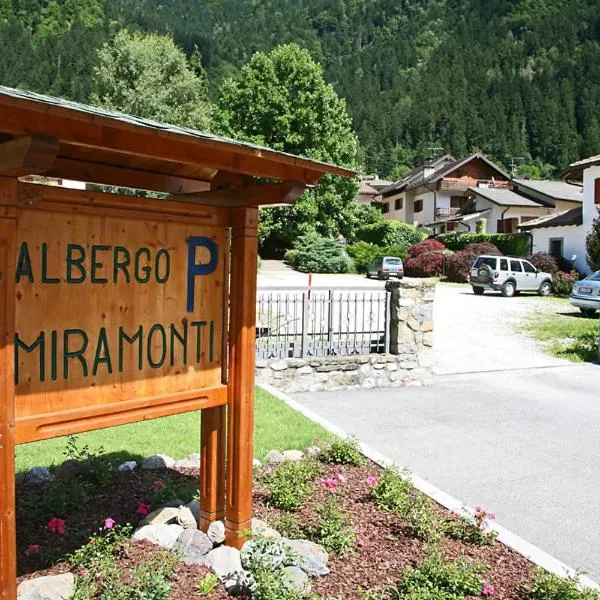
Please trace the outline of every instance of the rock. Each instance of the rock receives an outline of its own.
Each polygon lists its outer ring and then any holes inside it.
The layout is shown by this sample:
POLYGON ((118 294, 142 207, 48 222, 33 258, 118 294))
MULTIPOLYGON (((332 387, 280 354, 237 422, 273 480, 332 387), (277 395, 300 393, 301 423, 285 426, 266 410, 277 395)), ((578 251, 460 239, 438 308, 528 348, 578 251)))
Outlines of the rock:
POLYGON ((272 449, 265 457, 268 464, 280 464, 286 461, 283 453, 278 450, 272 449))
POLYGON ((297 462, 303 459, 304 458, 304 454, 302 451, 298 450, 287 450, 283 452, 284 459, 287 461, 296 462, 297 462))
POLYGON ((54 480, 54 476, 44 467, 34 467, 27 472, 24 482, 29 485, 38 485, 44 483, 49 482, 54 480))
POLYGON ((288 589, 296 591, 300 597, 304 597, 310 594, 311 590, 311 584, 308 576, 301 568, 294 566, 288 566, 283 569, 284 574, 283 579, 284 584, 288 589))
POLYGON ((155 524, 168 524, 176 521, 179 513, 179 509, 172 507, 163 507, 149 513, 140 523, 140 526, 155 524))
POLYGON ((253 468, 261 468, 262 466, 262 462, 258 459, 254 458, 253 461, 253 468))
POLYGON ((311 446, 305 449, 305 454, 310 457, 317 457, 321 455, 322 454, 322 450, 320 447, 316 446, 311 446))
POLYGON ((242 568, 240 555, 240 551, 230 546, 221 546, 210 551, 205 557, 204 564, 215 572, 221 581, 225 581, 229 575, 236 573, 242 572, 242 568))
POLYGON ((25 481, 25 473, 21 472, 19 472, 15 474, 15 485, 19 485, 24 483, 25 481))
POLYGON ((271 538, 282 538, 281 534, 271 527, 265 522, 257 518, 253 518, 251 524, 251 529, 253 534, 271 538))
POLYGON ((288 368, 288 364, 286 360, 282 359, 283 360, 276 361, 272 363, 269 365, 272 371, 282 371, 287 369, 288 368))
POLYGON ((184 459, 180 460, 175 463, 175 468, 198 469, 200 469, 200 453, 193 453, 189 455, 184 459))
POLYGON ((214 521, 208 526, 207 534, 211 541, 215 544, 222 544, 225 540, 225 527, 223 521, 214 521))
POLYGON ((168 456, 164 455, 153 455, 146 458, 142 463, 140 468, 147 470, 153 470, 170 468, 174 467, 175 463, 174 459, 168 456))
POLYGON ((198 529, 198 523, 195 518, 191 510, 187 507, 183 506, 184 507, 180 507, 177 516, 177 523, 185 529, 198 529))
POLYGON ((199 505, 199 501, 197 500, 192 500, 189 504, 188 502, 187 508, 189 508, 193 515, 196 522, 199 522, 199 511, 200 513, 199 505))
POLYGON ((299 557, 297 566, 310 576, 317 577, 328 575, 329 571, 327 564, 329 555, 321 545, 305 540, 297 539, 299 540, 286 540, 287 544, 299 557))
POLYGON ((55 471, 56 476, 62 479, 68 480, 73 478, 81 474, 85 467, 84 463, 74 459, 68 459, 61 464, 55 471))
POLYGON ((132 471, 136 469, 138 465, 136 461, 128 461, 121 463, 117 468, 118 471, 132 471))
POLYGON ((236 571, 229 574, 223 581, 226 591, 232 596, 247 596, 250 590, 250 579, 247 573, 243 571, 236 571))
POLYGON ((184 529, 180 525, 174 524, 152 524, 150 525, 146 525, 136 530, 133 535, 133 539, 138 540, 147 540, 162 547, 171 550, 184 529))
POLYGON ((75 579, 72 573, 60 574, 62 575, 40 577, 23 582, 18 586, 17 595, 17 600, 67 600, 73 596, 75 589, 75 579))
POLYGON ((187 564, 204 564, 206 555, 212 550, 213 544, 205 533, 196 529, 185 529, 176 540, 173 549, 181 554, 181 560, 187 564))

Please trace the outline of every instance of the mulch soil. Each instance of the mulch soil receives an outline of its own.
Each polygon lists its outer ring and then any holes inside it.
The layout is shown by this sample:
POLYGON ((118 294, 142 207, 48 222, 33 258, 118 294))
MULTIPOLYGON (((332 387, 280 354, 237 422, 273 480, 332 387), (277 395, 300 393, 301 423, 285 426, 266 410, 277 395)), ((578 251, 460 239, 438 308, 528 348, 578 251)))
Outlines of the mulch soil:
MULTIPOLYGON (((179 471, 171 470, 116 473, 112 483, 87 488, 81 506, 71 506, 65 514, 52 514, 59 511, 59 501, 49 501, 56 489, 72 489, 75 498, 81 496, 80 483, 76 480, 31 486, 17 485, 18 582, 31 578, 67 572, 69 568, 65 561, 69 554, 88 541, 89 537, 100 530, 106 518, 112 518, 119 524, 131 523, 135 527, 141 518, 136 512, 137 502, 142 500, 157 508, 171 497, 187 502, 197 486, 199 471, 191 470, 179 471), (66 519, 64 535, 52 534, 46 526, 53 515, 66 519), (40 552, 28 555, 24 553, 33 544, 39 544, 40 552)), ((409 566, 418 566, 423 559, 424 545, 413 533, 410 526, 396 515, 382 512, 371 498, 367 477, 381 474, 381 467, 369 463, 361 467, 325 465, 325 478, 342 474, 347 479, 338 489, 337 495, 360 542, 354 551, 341 557, 331 555, 328 564, 332 573, 326 577, 312 580, 313 592, 325 598, 361 599, 363 590, 398 584, 401 571, 409 566)), ((498 542, 490 546, 478 546, 446 538, 441 545, 448 560, 462 556, 490 566, 485 578, 495 587, 494 600, 523 600, 532 575, 533 567, 527 560, 498 542)), ((173 600, 197 600, 196 585, 209 571, 204 567, 179 564, 169 598, 173 600)), ((255 484, 254 500, 255 516, 273 524, 283 513, 269 505, 268 493, 259 475, 255 484)), ((313 497, 294 514, 303 527, 315 522, 315 509, 331 492, 321 486, 320 479, 315 481, 313 497)), ((158 548, 146 542, 132 542, 126 560, 132 565, 145 563, 158 548)), ((221 585, 204 597, 213 600, 229 597, 221 585)), ((440 518, 448 513, 439 507, 440 518)))

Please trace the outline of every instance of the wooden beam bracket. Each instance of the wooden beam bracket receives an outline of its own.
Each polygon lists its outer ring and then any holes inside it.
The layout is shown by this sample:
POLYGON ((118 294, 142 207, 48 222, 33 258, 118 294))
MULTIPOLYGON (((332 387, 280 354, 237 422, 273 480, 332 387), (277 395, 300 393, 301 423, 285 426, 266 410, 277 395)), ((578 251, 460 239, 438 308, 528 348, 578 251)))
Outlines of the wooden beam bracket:
POLYGON ((33 134, 29 136, 21 137, 0 144, 0 175, 15 177, 36 174, 43 174, 50 170, 58 154, 59 144, 55 138, 33 134))

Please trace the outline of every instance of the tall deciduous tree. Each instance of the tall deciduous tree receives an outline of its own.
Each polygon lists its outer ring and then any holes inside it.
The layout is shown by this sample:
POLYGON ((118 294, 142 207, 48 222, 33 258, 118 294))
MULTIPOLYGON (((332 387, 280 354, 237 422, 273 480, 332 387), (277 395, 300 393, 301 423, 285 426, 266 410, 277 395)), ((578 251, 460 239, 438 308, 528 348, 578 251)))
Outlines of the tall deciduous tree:
POLYGON ((104 45, 99 51, 99 63, 95 70, 97 88, 91 99, 97 105, 142 117, 151 118, 169 123, 206 130, 210 128, 210 107, 207 97, 206 79, 204 73, 193 69, 182 50, 178 48, 170 37, 152 34, 143 35, 122 30, 117 34, 112 42, 104 45))
MULTIPOLYGON (((345 103, 325 81, 322 69, 311 57, 309 52, 294 44, 279 46, 269 53, 257 52, 236 78, 226 81, 222 88, 215 120, 217 128, 224 134, 255 142, 278 150, 354 168, 357 158, 357 141, 345 103)), ((315 190, 308 190, 294 207, 267 209, 263 211, 260 234, 262 247, 268 252, 278 252, 288 247, 297 236, 312 230, 326 236, 351 236, 356 224, 355 199, 357 182, 337 177, 325 176, 315 190)))

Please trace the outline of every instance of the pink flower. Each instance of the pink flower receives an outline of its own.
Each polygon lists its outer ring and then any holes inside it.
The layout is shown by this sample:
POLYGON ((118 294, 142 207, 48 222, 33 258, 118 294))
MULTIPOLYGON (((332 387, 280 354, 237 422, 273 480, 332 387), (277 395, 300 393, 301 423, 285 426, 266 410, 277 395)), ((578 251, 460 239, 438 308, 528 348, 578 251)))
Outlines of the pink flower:
POLYGON ((150 505, 142 501, 138 501, 136 509, 136 514, 137 514, 144 517, 149 514, 150 510, 150 505))
POLYGON ((165 486, 164 482, 161 480, 157 480, 153 482, 153 490, 156 491, 157 491, 164 488, 165 486))
POLYGON ((111 518, 107 518, 104 522, 104 528, 107 529, 111 529, 115 526, 116 522, 116 521, 111 518))
POLYGON ((48 523, 48 528, 51 533, 60 535, 64 534, 65 520, 61 519, 57 517, 53 517, 48 523))
POLYGON ((486 597, 493 595, 495 590, 493 585, 487 582, 483 583, 482 595, 486 597))
POLYGON ((25 551, 25 556, 29 556, 33 554, 38 554, 40 551, 40 545, 38 544, 31 544, 25 551))
POLYGON ((345 483, 346 481, 346 477, 339 473, 337 474, 336 475, 336 479, 341 483, 345 483))
POLYGON ((328 489, 333 493, 336 493, 337 489, 338 481, 339 480, 331 478, 327 478, 322 481, 322 486, 328 489))
POLYGON ((361 538, 362 539, 358 539, 357 544, 360 547, 364 547, 365 543, 363 539, 361 538))
POLYGON ((373 476, 368 476, 366 482, 369 486, 374 487, 376 484, 377 486, 378 481, 377 477, 373 476))

